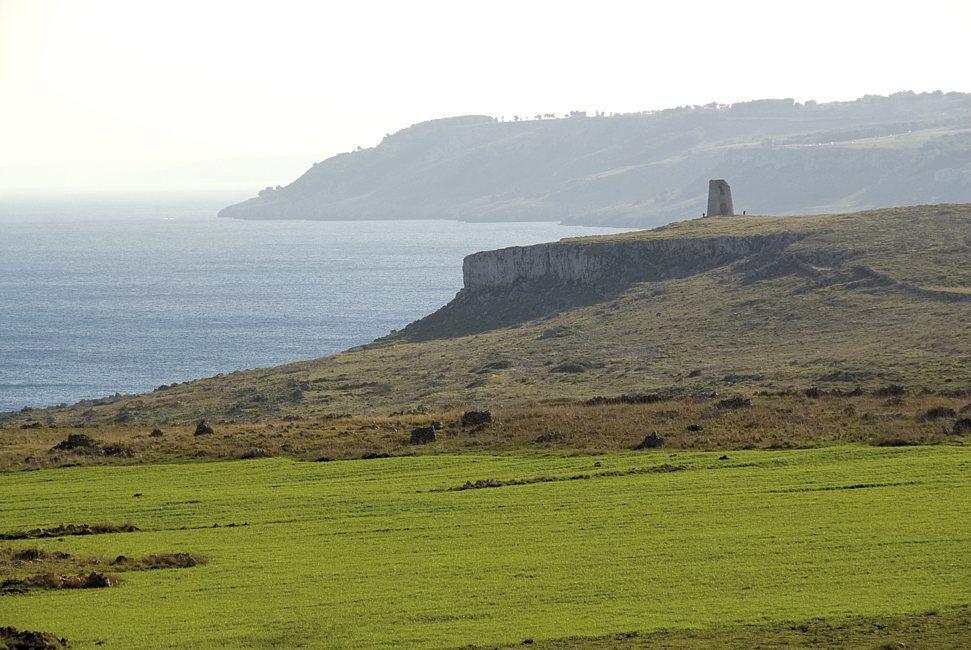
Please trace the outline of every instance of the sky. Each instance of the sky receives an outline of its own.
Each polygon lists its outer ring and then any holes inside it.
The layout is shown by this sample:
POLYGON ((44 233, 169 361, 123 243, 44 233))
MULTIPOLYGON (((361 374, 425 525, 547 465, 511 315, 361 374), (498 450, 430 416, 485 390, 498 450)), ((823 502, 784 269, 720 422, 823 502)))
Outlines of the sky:
POLYGON ((971 0, 699 1, 654 2, 493 0, 489 2, 376 1, 328 2, 217 0, 0 0, 0 191, 238 189, 288 183, 311 163, 339 152, 375 145, 384 135, 420 121, 459 114, 483 114, 506 117, 575 110, 618 112, 774 97, 827 101, 906 90, 971 91, 967 46, 971 0))

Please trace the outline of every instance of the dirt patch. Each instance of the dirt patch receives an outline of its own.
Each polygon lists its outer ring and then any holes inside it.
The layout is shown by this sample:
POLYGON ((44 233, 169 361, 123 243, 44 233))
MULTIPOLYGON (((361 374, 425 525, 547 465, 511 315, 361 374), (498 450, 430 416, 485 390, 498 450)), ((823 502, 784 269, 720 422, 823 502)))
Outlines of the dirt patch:
POLYGON ((8 577, 0 583, 0 595, 10 595, 23 594, 33 590, 86 589, 111 587, 118 583, 118 578, 112 574, 119 572, 190 568, 207 563, 205 556, 189 553, 165 553, 136 557, 118 556, 113 559, 98 557, 75 556, 67 553, 36 548, 16 549, 0 549, 0 573, 8 577))
POLYGON ((206 564, 206 558, 200 555, 189 553, 165 553, 149 555, 139 558, 129 558, 125 556, 117 556, 110 564, 118 570, 152 570, 182 568, 189 568, 206 564))
POLYGON ((132 524, 108 524, 64 524, 49 528, 37 528, 24 531, 13 531, 0 534, 0 540, 14 540, 82 535, 105 534, 124 532, 134 532, 140 530, 132 524))
POLYGON ((467 481, 465 484, 444 490, 431 490, 436 492, 445 491, 457 491, 527 485, 541 483, 584 480, 645 474, 666 473, 687 470, 687 466, 666 464, 644 468, 636 467, 624 470, 610 470, 602 472, 577 474, 569 476, 547 476, 505 480, 493 479, 482 479, 474 481, 467 481))
POLYGON ((64 638, 57 637, 54 633, 22 630, 12 627, 0 627, 0 648, 5 648, 11 650, 54 650, 68 647, 68 641, 64 638))
POLYGON ((87 574, 77 575, 67 575, 51 573, 35 575, 22 578, 12 578, 0 582, 0 595, 21 595, 33 590, 90 589, 111 587, 118 584, 118 577, 98 572, 92 572, 87 574))

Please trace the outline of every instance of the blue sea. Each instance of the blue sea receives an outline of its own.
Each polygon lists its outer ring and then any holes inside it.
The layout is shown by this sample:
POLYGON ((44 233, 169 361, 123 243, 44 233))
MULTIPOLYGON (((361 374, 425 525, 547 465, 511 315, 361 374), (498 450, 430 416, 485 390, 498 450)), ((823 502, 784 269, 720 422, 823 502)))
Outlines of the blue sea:
POLYGON ((616 232, 612 229, 565 226, 554 223, 467 223, 447 221, 368 222, 240 221, 215 218, 217 209, 226 203, 207 198, 132 197, 104 199, 77 199, 0 201, 0 411, 73 402, 80 399, 151 390, 161 384, 331 354, 389 333, 445 304, 462 286, 462 257, 474 251, 549 241, 569 236, 616 232))

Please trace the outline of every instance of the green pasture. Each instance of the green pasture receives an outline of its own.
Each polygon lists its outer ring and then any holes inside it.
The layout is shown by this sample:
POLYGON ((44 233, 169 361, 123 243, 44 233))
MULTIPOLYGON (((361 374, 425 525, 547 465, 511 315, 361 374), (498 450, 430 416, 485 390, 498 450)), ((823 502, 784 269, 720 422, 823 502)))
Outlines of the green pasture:
POLYGON ((800 621, 818 617, 907 614, 971 603, 971 449, 957 446, 895 448, 844 447, 809 450, 714 453, 643 452, 597 456, 429 456, 321 463, 276 459, 195 464, 76 468, 0 474, 0 532, 62 523, 131 522, 142 532, 0 543, 106 556, 186 551, 207 555, 208 565, 190 569, 124 573, 121 586, 97 590, 44 592, 0 597, 0 625, 55 632, 82 647, 104 640, 104 647, 282 645, 449 647, 655 630, 800 621), (477 479, 565 478, 579 474, 589 478, 460 491, 443 491, 477 479), (597 474, 663 465, 685 466, 681 471, 602 476, 597 474))

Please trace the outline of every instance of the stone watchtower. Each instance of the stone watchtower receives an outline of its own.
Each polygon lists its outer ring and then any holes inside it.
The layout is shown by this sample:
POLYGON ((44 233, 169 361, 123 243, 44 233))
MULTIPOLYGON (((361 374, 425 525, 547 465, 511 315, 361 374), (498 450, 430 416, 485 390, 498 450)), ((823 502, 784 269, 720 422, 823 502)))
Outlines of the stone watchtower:
POLYGON ((709 181, 709 192, 708 199, 707 216, 734 216, 731 188, 725 180, 718 179, 709 181))

